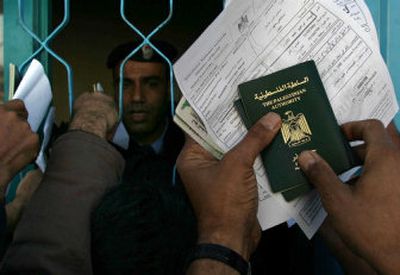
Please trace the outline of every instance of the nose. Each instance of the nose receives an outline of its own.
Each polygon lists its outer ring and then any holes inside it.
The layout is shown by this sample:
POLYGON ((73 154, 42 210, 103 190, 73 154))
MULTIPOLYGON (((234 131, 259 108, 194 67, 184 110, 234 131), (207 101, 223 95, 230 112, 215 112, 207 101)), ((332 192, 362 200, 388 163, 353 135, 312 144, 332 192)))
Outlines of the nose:
POLYGON ((141 102, 141 103, 145 101, 145 96, 144 91, 140 84, 141 83, 135 83, 132 88, 128 90, 130 91, 126 91, 128 94, 129 98, 131 102, 141 102))

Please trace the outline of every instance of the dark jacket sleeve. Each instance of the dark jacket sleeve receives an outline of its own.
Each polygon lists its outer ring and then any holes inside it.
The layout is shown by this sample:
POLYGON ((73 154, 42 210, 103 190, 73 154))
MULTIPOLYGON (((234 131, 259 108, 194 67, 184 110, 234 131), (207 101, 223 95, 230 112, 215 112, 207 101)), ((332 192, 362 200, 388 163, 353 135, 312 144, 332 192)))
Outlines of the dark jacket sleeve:
POLYGON ((90 215, 107 189, 119 183, 124 167, 124 161, 119 153, 109 144, 104 140, 96 136, 80 131, 71 131, 59 138, 54 144, 48 166, 41 185, 27 207, 15 232, 13 241, 4 258, 1 273, 66 274, 92 274, 90 251, 90 215))

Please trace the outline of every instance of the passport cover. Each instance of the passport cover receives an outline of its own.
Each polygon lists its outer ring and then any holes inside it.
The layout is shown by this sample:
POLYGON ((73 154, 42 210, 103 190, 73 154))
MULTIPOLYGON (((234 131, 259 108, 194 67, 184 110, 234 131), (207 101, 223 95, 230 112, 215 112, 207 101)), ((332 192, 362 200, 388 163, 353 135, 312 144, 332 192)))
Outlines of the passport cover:
MULTIPOLYGON (((303 184, 298 186, 297 186, 290 189, 281 193, 285 200, 287 201, 291 201, 304 194, 308 192, 313 188, 310 184, 303 184)), ((234 105, 240 116, 246 128, 249 129, 251 128, 251 124, 245 112, 241 99, 239 99, 234 102, 234 105)))
POLYGON ((297 160, 300 153, 305 150, 314 150, 326 160, 337 174, 341 173, 355 166, 358 162, 347 141, 344 137, 338 125, 324 88, 314 61, 308 61, 263 77, 243 83, 239 85, 239 93, 247 121, 252 125, 259 120, 262 116, 271 111, 278 113, 282 119, 281 131, 273 141, 261 154, 271 187, 273 192, 284 192, 308 183, 308 181, 298 165, 297 160))

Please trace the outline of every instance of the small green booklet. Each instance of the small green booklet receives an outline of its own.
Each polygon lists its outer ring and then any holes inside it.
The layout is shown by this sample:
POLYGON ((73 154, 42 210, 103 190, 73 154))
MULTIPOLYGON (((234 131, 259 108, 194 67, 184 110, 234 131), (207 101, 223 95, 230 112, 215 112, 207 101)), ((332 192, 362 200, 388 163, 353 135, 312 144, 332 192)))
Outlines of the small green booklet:
POLYGON ((269 147, 264 150, 261 154, 271 187, 272 192, 282 192, 286 200, 291 200, 310 190, 310 186, 297 161, 299 154, 305 150, 314 150, 326 160, 337 174, 344 172, 353 167, 359 162, 341 131, 331 107, 314 61, 308 61, 263 77, 240 84, 239 89, 240 98, 235 104, 245 124, 248 128, 259 120, 262 116, 271 111, 279 114, 282 119, 282 126, 280 132, 269 147))

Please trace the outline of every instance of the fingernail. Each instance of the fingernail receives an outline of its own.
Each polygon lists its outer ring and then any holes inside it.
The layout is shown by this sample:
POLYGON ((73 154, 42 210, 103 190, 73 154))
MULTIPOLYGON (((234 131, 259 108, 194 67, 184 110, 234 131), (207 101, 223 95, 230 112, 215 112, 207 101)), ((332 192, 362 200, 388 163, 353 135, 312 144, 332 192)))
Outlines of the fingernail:
POLYGON ((303 151, 300 155, 298 159, 298 161, 302 169, 307 171, 308 170, 317 162, 317 160, 314 152, 310 151, 303 151))
POLYGON ((269 112, 268 114, 262 117, 260 121, 265 128, 269 130, 273 130, 279 126, 280 125, 281 119, 279 115, 273 112, 269 112))

